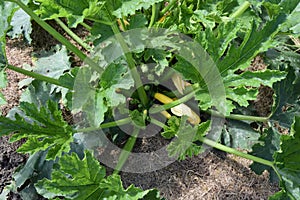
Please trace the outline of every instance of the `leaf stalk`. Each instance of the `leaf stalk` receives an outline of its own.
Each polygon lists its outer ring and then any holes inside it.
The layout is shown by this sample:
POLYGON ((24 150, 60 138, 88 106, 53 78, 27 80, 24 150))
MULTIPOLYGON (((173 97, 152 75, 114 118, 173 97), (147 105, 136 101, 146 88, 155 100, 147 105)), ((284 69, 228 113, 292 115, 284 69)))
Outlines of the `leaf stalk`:
POLYGON ((75 132, 79 133, 81 132, 85 133, 83 132, 88 132, 95 131, 103 129, 108 128, 119 126, 131 123, 132 121, 133 120, 129 117, 127 118, 126 118, 119 120, 111 122, 104 123, 102 124, 98 127, 92 127, 80 129, 76 129, 75 132))
POLYGON ((161 16, 165 15, 173 6, 177 1, 178 0, 173 0, 161 11, 160 15, 161 13, 161 16))
POLYGON ((249 1, 245 1, 235 12, 230 15, 230 17, 231 19, 236 18, 237 18, 243 14, 250 6, 251 5, 249 1))
POLYGON ((139 128, 135 127, 131 136, 127 141, 119 157, 119 160, 117 164, 113 173, 116 174, 118 174, 124 165, 128 158, 134 146, 138 135, 140 130, 139 128))
MULTIPOLYGON (((117 40, 121 46, 125 55, 128 65, 131 71, 131 74, 135 82, 135 83, 139 97, 143 106, 146 107, 148 104, 148 98, 146 93, 143 87, 143 84, 138 73, 134 60, 127 45, 122 36, 116 23, 112 23, 111 27, 114 33, 117 40)), ((112 22, 112 17, 110 11, 107 9, 106 9, 109 14, 112 22)))
POLYGON ((66 88, 71 90, 74 88, 67 87, 69 86, 63 84, 57 79, 51 78, 37 73, 33 72, 17 67, 10 65, 6 65, 7 69, 9 69, 19 73, 23 74, 32 78, 33 78, 37 79, 41 81, 45 81, 51 84, 52 84, 66 88))
POLYGON ((91 59, 81 51, 63 36, 59 33, 52 27, 44 21, 37 16, 34 12, 23 3, 21 1, 13 0, 8 0, 15 3, 21 8, 38 24, 56 39, 64 45, 65 45, 67 49, 68 49, 78 56, 79 58, 87 64, 89 65, 95 70, 99 72, 101 72, 100 67, 91 59))
POLYGON ((202 137, 198 140, 202 142, 204 142, 203 143, 220 150, 228 153, 236 155, 240 157, 248 159, 258 163, 266 165, 271 167, 274 168, 274 166, 273 162, 248 154, 226 146, 211 140, 203 137, 202 137))
POLYGON ((91 47, 87 44, 80 38, 70 29, 58 18, 55 19, 55 20, 57 24, 59 24, 63 30, 67 33, 80 45, 87 50, 91 50, 91 47))

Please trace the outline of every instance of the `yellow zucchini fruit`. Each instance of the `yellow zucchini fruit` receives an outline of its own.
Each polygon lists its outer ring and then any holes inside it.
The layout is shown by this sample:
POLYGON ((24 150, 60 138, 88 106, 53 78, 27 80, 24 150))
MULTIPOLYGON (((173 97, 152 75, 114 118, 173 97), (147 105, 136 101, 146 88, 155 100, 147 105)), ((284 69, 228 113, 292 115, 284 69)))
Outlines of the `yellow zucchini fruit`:
MULTIPOLYGON (((196 125, 200 123, 201 121, 200 117, 194 112, 191 108, 184 104, 180 104, 176 106, 172 108, 171 107, 171 111, 174 115, 178 116, 182 116, 184 115, 188 116, 188 120, 191 124, 196 125)), ((173 102, 173 100, 169 97, 163 94, 159 93, 155 93, 153 97, 162 103, 167 104, 173 102)), ((163 115, 167 117, 169 113, 165 112, 167 113, 162 113, 163 115)))

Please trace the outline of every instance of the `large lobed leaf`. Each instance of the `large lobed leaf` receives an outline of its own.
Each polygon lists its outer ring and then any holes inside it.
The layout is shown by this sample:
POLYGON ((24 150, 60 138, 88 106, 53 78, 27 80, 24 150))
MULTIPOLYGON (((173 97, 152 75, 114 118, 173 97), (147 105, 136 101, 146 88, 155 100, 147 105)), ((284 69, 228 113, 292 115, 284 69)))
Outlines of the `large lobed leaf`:
POLYGON ((104 1, 98 0, 37 0, 40 4, 39 8, 36 12, 44 19, 54 19, 62 17, 66 17, 68 21, 68 25, 71 27, 75 27, 85 19, 87 18, 98 19, 98 20, 103 18, 102 17, 104 1))
MULTIPOLYGON (((6 78, 6 74, 3 69, 4 69, 5 65, 7 65, 7 61, 5 49, 6 41, 6 33, 10 26, 10 22, 13 14, 16 9, 16 5, 10 2, 6 2, 2 1, 0 3, 0 89, 6 87, 7 80, 6 78)), ((6 104, 6 101, 2 93, 0 93, 0 106, 6 104)))
POLYGON ((281 177, 281 184, 283 187, 285 193, 292 199, 296 200, 300 199, 300 142, 300 116, 296 116, 289 135, 282 135, 280 139, 281 140, 280 149, 279 151, 275 152, 274 157, 275 166, 279 173, 281 177))
POLYGON ((53 170, 51 180, 47 179, 43 179, 36 184, 36 188, 39 194, 47 198, 62 197, 69 199, 83 200, 106 199, 115 200, 113 199, 124 200, 128 200, 147 199, 147 196, 151 195, 151 199, 160 199, 156 190, 148 190, 144 191, 131 185, 126 189, 124 189, 119 175, 115 174, 106 177, 106 171, 93 156, 89 151, 86 151, 83 159, 82 160, 74 153, 61 157, 59 161, 59 168, 53 170))
POLYGON ((300 76, 299 72, 300 68, 300 58, 299 54, 293 52, 279 51, 280 52, 275 51, 271 51, 267 54, 268 62, 270 63, 270 67, 277 69, 285 70, 288 73, 286 79, 282 80, 282 81, 275 84, 274 88, 276 96, 275 100, 275 104, 273 108, 271 120, 277 122, 282 126, 286 128, 289 128, 293 122, 295 116, 300 116, 300 89, 299 91, 300 85, 300 76))
POLYGON ((181 120, 173 116, 168 121, 168 126, 164 126, 164 132, 161 133, 163 137, 169 139, 173 139, 171 143, 167 146, 167 150, 170 157, 174 157, 182 160, 186 159, 186 156, 190 157, 195 156, 201 153, 205 150, 201 145, 197 144, 199 137, 202 137, 206 135, 210 128, 210 121, 205 122, 201 123, 197 126, 192 127, 191 125, 187 124, 187 118, 185 115, 181 120))
POLYGON ((291 0, 282 0, 279 5, 281 9, 280 12, 277 12, 279 6, 275 4, 267 9, 270 15, 270 11, 276 13, 262 28, 258 28, 258 23, 252 20, 252 27, 248 30, 243 39, 243 42, 239 46, 233 45, 230 46, 227 53, 225 57, 217 62, 217 65, 222 75, 226 76, 228 70, 236 71, 238 69, 243 69, 249 65, 251 60, 259 53, 264 52, 270 48, 275 47, 278 43, 278 41, 274 40, 274 36, 281 30, 283 25, 292 21, 287 17, 290 13, 297 10, 299 6, 297 1, 291 0), (275 11, 271 9, 277 10, 275 11))
MULTIPOLYGON (((256 72, 246 71, 240 74, 229 74, 223 78, 226 95, 227 101, 226 100, 227 111, 226 115, 228 115, 232 112, 235 107, 236 109, 236 102, 240 106, 247 107, 250 103, 247 101, 254 100, 257 98, 258 89, 261 85, 265 85, 271 87, 276 82, 280 81, 286 77, 286 73, 281 71, 273 70, 266 70, 264 71, 258 71, 256 72)), ((206 90, 201 90, 196 92, 196 100, 199 100, 199 105, 201 109, 205 110, 211 108, 212 105, 210 96, 206 90)), ((187 69, 187 73, 184 72, 184 76, 189 78, 193 80, 194 74, 189 73, 187 69)))
POLYGON ((278 32, 278 28, 280 24, 281 24, 285 21, 286 17, 284 14, 279 14, 276 18, 270 21, 259 31, 256 23, 252 22, 252 27, 247 33, 244 38, 243 43, 238 46, 231 46, 228 51, 226 57, 217 63, 217 65, 222 75, 225 76, 228 70, 234 70, 246 68, 249 65, 251 60, 260 52, 264 52, 269 48, 275 45, 272 39, 277 32, 278 32))
POLYGON ((86 112, 88 121, 92 127, 93 126, 97 127, 103 122, 105 113, 107 112, 109 108, 113 108, 122 104, 126 102, 125 96, 121 94, 116 92, 118 88, 127 90, 134 86, 134 82, 129 70, 126 65, 120 63, 116 64, 113 63, 108 66, 100 76, 100 82, 97 76, 96 80, 100 84, 96 85, 91 84, 93 78, 91 70, 86 68, 81 68, 78 73, 75 82, 74 89, 73 102, 72 109, 74 113, 81 111, 86 112))
POLYGON ((32 31, 31 22, 30 16, 24 11, 22 9, 18 9, 14 14, 12 18, 11 23, 12 28, 11 29, 8 33, 8 37, 9 36, 14 39, 14 38, 18 38, 20 35, 24 35, 24 37, 30 44, 32 39, 31 39, 30 35, 32 31))
POLYGON ((134 15, 136 10, 139 10, 143 8, 143 9, 147 9, 151 6, 155 4, 164 1, 162 0, 130 0, 128 1, 123 1, 121 7, 114 11, 113 14, 114 15, 118 18, 126 17, 128 15, 134 15))
POLYGON ((223 136, 224 144, 227 146, 229 146, 233 148, 245 150, 251 150, 251 147, 256 144, 259 143, 258 139, 260 135, 259 132, 255 131, 248 123, 240 121, 232 120, 227 120, 227 121, 223 129, 222 138, 223 136))
POLYGON ((196 39, 208 53, 212 58, 214 61, 218 61, 224 54, 227 49, 230 45, 233 40, 237 37, 237 34, 241 27, 240 23, 237 23, 237 21, 231 21, 227 23, 221 23, 216 29, 216 31, 209 28, 205 29, 205 31, 201 31, 196 35, 196 39), (217 30, 217 34, 215 33, 217 30))
MULTIPOLYGON (((253 145, 251 154, 258 157, 271 161, 273 161, 273 156, 275 152, 279 150, 280 146, 280 135, 278 131, 273 127, 271 127, 263 133, 259 140, 259 141, 263 143, 258 143, 254 145, 253 145)), ((253 162, 250 167, 256 173, 260 175, 266 170, 268 170, 270 174, 270 180, 273 182, 278 181, 278 178, 274 170, 269 166, 263 165, 259 163, 253 162)))
POLYGON ((16 5, 10 2, 1 1, 0 4, 0 69, 7 64, 6 53, 5 55, 6 36, 7 30, 9 29, 11 20, 13 14, 16 9, 16 5))
POLYGON ((69 152, 70 148, 70 144, 73 140, 73 130, 64 120, 62 116, 62 112, 58 108, 57 103, 52 101, 48 101, 47 107, 41 107, 38 109, 35 104, 25 102, 21 102, 20 105, 21 114, 16 113, 14 120, 0 116, 0 136, 9 134, 14 132, 15 133, 11 138, 12 142, 25 138, 28 140, 16 151, 23 153, 28 153, 33 154, 38 152, 41 150, 48 150, 47 157, 48 160, 53 160, 57 157, 61 156, 63 152, 69 152))

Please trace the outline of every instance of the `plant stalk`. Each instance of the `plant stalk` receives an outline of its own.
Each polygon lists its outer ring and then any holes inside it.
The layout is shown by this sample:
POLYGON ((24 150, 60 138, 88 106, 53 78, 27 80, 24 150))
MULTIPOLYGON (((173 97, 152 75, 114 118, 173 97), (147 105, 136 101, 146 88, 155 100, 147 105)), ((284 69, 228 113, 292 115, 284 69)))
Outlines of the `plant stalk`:
POLYGON ((133 120, 129 117, 127 118, 126 118, 119 120, 111 122, 104 123, 102 124, 98 127, 92 127, 80 129, 75 130, 77 133, 84 132, 82 133, 87 132, 95 131, 103 129, 108 128, 119 126, 131 123, 132 121, 133 120))
POLYGON ((150 29, 153 25, 155 21, 157 13, 156 12, 157 10, 156 5, 155 3, 152 7, 152 11, 151 18, 148 28, 150 29))
POLYGON ((170 7, 174 7, 173 6, 177 1, 178 0, 173 0, 161 11, 160 15, 161 13, 161 17, 162 16, 172 8, 170 7))
POLYGON ((163 128, 167 126, 163 123, 159 121, 154 118, 151 118, 151 123, 153 123, 153 124, 158 126, 159 127, 163 128))
POLYGON ((209 110, 205 111, 205 112, 214 116, 219 117, 230 119, 242 121, 242 120, 251 121, 264 122, 268 121, 269 118, 268 117, 264 117, 250 116, 246 115, 230 114, 229 116, 225 116, 222 114, 216 111, 210 110, 209 110))
POLYGON ((80 38, 70 29, 58 18, 56 18, 55 21, 60 25, 63 30, 67 33, 80 45, 87 50, 91 50, 91 47, 87 44, 80 38))
MULTIPOLYGON (((135 86, 136 86, 139 97, 143 106, 146 107, 148 104, 148 98, 146 93, 143 87, 143 84, 141 80, 135 64, 134 60, 126 43, 120 32, 116 23, 112 23, 111 27, 114 33, 116 38, 120 44, 122 48, 126 58, 128 64, 131 71, 131 74, 135 82, 135 86)), ((111 13, 106 9, 109 14, 110 18, 112 19, 111 13)))
POLYGON ((16 0, 8 0, 10 1, 17 4, 19 6, 37 23, 50 34, 56 39, 64 45, 66 46, 66 48, 73 52, 75 54, 83 61, 87 64, 89 65, 95 70, 99 72, 101 72, 101 70, 99 66, 91 59, 76 47, 69 41, 65 38, 52 27, 44 21, 37 16, 33 11, 20 1, 16 0))
POLYGON ((92 29, 93 28, 84 22, 81 22, 80 25, 81 25, 90 32, 91 32, 92 29))
POLYGON ((250 6, 251 5, 249 1, 245 1, 235 12, 230 15, 230 17, 231 19, 236 18, 237 18, 243 14, 250 6))
POLYGON ((138 135, 140 130, 139 128, 135 127, 131 136, 127 141, 119 157, 119 160, 117 164, 113 173, 116 174, 118 174, 124 165, 128 158, 134 146, 138 135))
POLYGON ((274 166, 273 162, 248 154, 226 146, 216 142, 203 137, 202 136, 199 140, 199 141, 212 147, 228 153, 236 155, 240 157, 248 159, 258 163, 266 165, 271 167, 274 168, 274 166))
POLYGON ((17 67, 10 65, 5 66, 9 69, 19 73, 23 74, 32 78, 38 79, 39 80, 48 82, 48 83, 63 87, 71 90, 74 88, 71 88, 63 84, 57 79, 51 78, 37 73, 33 72, 17 67))

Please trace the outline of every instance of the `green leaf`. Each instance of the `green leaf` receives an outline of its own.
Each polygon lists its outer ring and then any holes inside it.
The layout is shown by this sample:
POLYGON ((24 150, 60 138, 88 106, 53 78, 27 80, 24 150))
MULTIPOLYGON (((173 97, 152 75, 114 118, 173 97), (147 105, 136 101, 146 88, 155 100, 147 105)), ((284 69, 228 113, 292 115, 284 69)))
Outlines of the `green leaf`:
MULTIPOLYGON (((252 150, 253 151, 249 154, 271 161, 273 161, 273 154, 277 151, 279 150, 280 140, 280 135, 278 131, 273 127, 271 127, 263 133, 261 137, 258 140, 264 143, 258 143, 253 145, 252 150)), ((269 166, 263 165, 259 163, 253 162, 250 166, 253 171, 257 174, 261 175, 265 170, 268 170, 270 174, 270 177, 269 177, 272 182, 278 181, 278 177, 273 169, 269 166)))
POLYGON ((141 128, 145 128, 146 124, 146 117, 143 113, 136 109, 132 111, 129 111, 132 122, 133 120, 134 125, 135 125, 141 128))
POLYGON ((280 191, 269 197, 269 200, 291 200, 291 199, 286 192, 281 190, 282 191, 280 191))
POLYGON ((291 32, 294 34, 299 36, 300 34, 300 5, 299 1, 298 4, 295 8, 294 6, 298 3, 294 1, 292 1, 292 4, 290 1, 286 1, 285 4, 292 8, 287 8, 285 9, 289 11, 286 13, 291 13, 288 17, 286 22, 282 25, 281 30, 283 32, 291 32), (289 4, 291 5, 288 5, 289 4))
MULTIPOLYGON (((231 104, 234 109, 235 105, 234 106, 233 102, 236 102, 241 106, 247 107, 249 104, 249 102, 247 101, 254 100, 258 97, 257 96, 258 92, 257 89, 247 88, 243 87, 239 88, 232 88, 228 87, 230 88, 226 88, 226 97, 230 100, 226 102, 228 103, 231 104)), ((231 107, 230 105, 228 106, 231 107)), ((228 111, 229 113, 229 110, 228 111)))
POLYGON ((167 122, 167 126, 164 127, 164 131, 161 134, 164 138, 169 139, 173 138, 177 133, 179 129, 180 125, 180 119, 174 116, 172 116, 167 122))
MULTIPOLYGON (((120 105, 126 102, 125 96, 121 94, 116 92, 119 89, 123 89, 127 90, 134 86, 134 81, 127 66, 124 64, 114 64, 108 65, 100 76, 99 86, 91 84, 93 78, 90 69, 84 68, 80 68, 75 81, 73 97, 73 105, 72 109, 75 113, 80 111, 84 111, 87 115, 88 120, 91 126, 95 126, 97 127, 102 123, 104 119, 104 115, 107 111, 109 107, 112 108, 120 105)), ((96 76, 96 82, 98 81, 97 74, 96 76)))
POLYGON ((298 81, 300 76, 297 74, 299 69, 293 69, 291 66, 288 70, 288 74, 286 78, 280 82, 276 84, 275 84, 274 88, 276 96, 275 103, 273 107, 272 115, 271 120, 274 122, 278 121, 280 125, 286 128, 289 128, 293 122, 294 116, 299 116, 300 114, 300 81, 298 81))
POLYGON ((113 15, 117 17, 118 18, 126 17, 128 15, 134 15, 136 10, 139 10, 143 8, 143 9, 147 9, 151 6, 156 3, 162 2, 164 0, 130 0, 128 1, 124 1, 121 6, 121 7, 114 11, 113 10, 113 15))
POLYGON ((58 101, 60 98, 60 96, 56 94, 51 94, 52 89, 51 89, 53 85, 48 84, 48 83, 37 80, 33 80, 31 83, 22 94, 20 100, 22 102, 34 103, 35 105, 39 107, 42 106, 46 106, 49 99, 53 101, 58 101))
POLYGON ((100 196, 102 192, 100 188, 98 188, 101 181, 105 176, 106 171, 104 167, 100 166, 96 159, 94 159, 91 153, 87 151, 84 158, 81 161, 77 155, 78 154, 73 153, 70 155, 65 155, 60 158, 59 163, 60 169, 54 169, 51 176, 51 180, 47 179, 44 179, 38 182, 36 185, 37 192, 41 195, 47 198, 53 198, 56 196, 63 196, 69 199, 88 199, 89 196, 91 200, 94 195, 100 196))
POLYGON ((236 148, 244 150, 251 150, 251 147, 255 144, 259 143, 258 139, 260 136, 259 132, 253 130, 250 124, 241 121, 229 120, 226 124, 223 130, 223 136, 225 143, 225 145, 229 146, 233 148, 236 148))
POLYGON ((300 155, 299 157, 300 151, 300 116, 296 116, 289 135, 282 135, 280 139, 281 140, 280 149, 279 151, 275 152, 274 156, 275 164, 276 168, 281 176, 281 183, 287 194, 290 198, 295 200, 300 199, 300 155))
POLYGON ((94 46, 97 46, 104 41, 110 37, 114 35, 114 33, 111 28, 111 26, 100 23, 94 23, 91 30, 91 35, 92 35, 94 39, 92 39, 94 46))
POLYGON ((12 30, 9 31, 8 34, 12 39, 17 38, 21 35, 24 35, 25 39, 29 42, 27 43, 31 43, 31 39, 30 35, 32 31, 30 17, 26 12, 21 9, 19 9, 19 10, 15 12, 13 17, 11 21, 12 30))
POLYGON ((164 50, 158 49, 146 49, 144 52, 144 57, 145 61, 149 61, 150 57, 156 64, 153 68, 152 66, 151 69, 154 68, 154 72, 155 72, 157 76, 161 76, 164 71, 165 68, 169 66, 169 63, 167 59, 171 57, 171 53, 165 52, 164 50))
MULTIPOLYGON (((186 159, 186 156, 193 157, 191 156, 197 155, 204 151, 204 148, 200 145, 196 144, 196 143, 199 139, 199 137, 201 137, 205 136, 208 131, 210 127, 210 121, 204 122, 194 127, 186 123, 186 117, 184 116, 181 120, 179 129, 178 130, 175 135, 177 137, 172 140, 172 142, 167 146, 167 150, 170 157, 175 157, 179 159, 179 160, 183 160, 186 159)), ((172 125, 176 127, 176 124, 172 125)), ((175 119, 174 121, 176 123, 177 123, 175 119)))
POLYGON ((196 40, 201 44, 203 48, 207 50, 208 54, 211 56, 214 61, 218 61, 229 47, 231 42, 237 37, 237 33, 240 29, 241 28, 240 24, 235 21, 231 21, 227 23, 221 23, 216 29, 216 30, 209 29, 209 28, 204 31, 199 32, 196 36, 196 40))
POLYGON ((0 4, 0 45, 0 69, 7 64, 6 53, 5 54, 6 38, 6 33, 10 26, 10 22, 13 14, 17 7, 16 5, 10 2, 5 1, 1 1, 0 4))
POLYGON ((284 14, 280 14, 275 18, 267 23, 261 30, 258 30, 258 27, 256 23, 252 22, 252 27, 247 33, 242 43, 237 47, 236 45, 232 45, 228 51, 226 57, 217 63, 218 68, 223 76, 227 74, 229 69, 235 71, 238 69, 243 69, 250 65, 250 61, 260 52, 265 52, 268 48, 273 47, 276 43, 272 39, 277 32, 278 32, 278 28, 280 24, 281 24, 285 21, 286 17, 284 14))
POLYGON ((180 73, 181 73, 186 80, 190 80, 194 83, 202 83, 203 81, 203 80, 199 71, 189 62, 185 59, 179 56, 176 56, 176 57, 178 61, 174 66, 173 64, 173 68, 180 73))
POLYGON ((34 66, 33 71, 40 74, 50 77, 58 79, 59 77, 63 75, 63 73, 71 68, 71 65, 66 47, 57 45, 52 49, 50 51, 46 51, 38 52, 40 53, 33 55, 34 59, 38 59, 34 62, 34 66))
MULTIPOLYGON (((228 100, 227 103, 228 108, 235 108, 234 102, 238 103, 241 106, 247 107, 250 103, 248 101, 257 99, 258 89, 261 85, 272 87, 273 83, 277 82, 285 78, 286 74, 287 73, 275 70, 266 70, 264 71, 258 71, 256 72, 246 71, 239 75, 235 74, 229 74, 223 79, 225 88, 226 96, 228 100)), ((231 109, 227 109, 227 115, 233 110, 231 109)))
POLYGON ((103 12, 103 10, 104 2, 100 0, 49 0, 45 1, 43 0, 39 0, 37 1, 41 3, 38 10, 35 12, 39 15, 44 19, 48 20, 50 19, 54 19, 62 17, 66 17, 68 22, 68 25, 73 28, 77 27, 78 24, 84 21, 85 17, 86 18, 94 20, 100 20, 104 17, 103 12))
MULTIPOLYGON (((227 74, 223 79, 226 94, 227 102, 226 100, 227 112, 224 114, 228 115, 236 108, 236 104, 234 102, 241 106, 247 107, 249 105, 249 101, 257 99, 258 89, 261 85, 265 85, 271 87, 276 82, 280 81, 286 77, 286 73, 276 70, 266 70, 264 71, 258 71, 256 72, 246 71, 240 74, 227 74)), ((209 94, 207 90, 198 90, 195 95, 196 100, 199 100, 199 105, 202 110, 206 110, 212 107, 211 99, 209 94)), ((190 77, 195 79, 198 77, 194 77, 194 73, 190 69, 191 73, 190 77)))
POLYGON ((148 23, 148 21, 145 15, 143 14, 137 14, 130 17, 130 22, 128 26, 129 31, 130 29, 145 28, 148 23))
POLYGON ((50 177, 53 166, 54 161, 46 161, 45 158, 46 160, 47 151, 40 151, 30 156, 27 161, 25 165, 18 171, 13 174, 13 178, 16 184, 16 188, 21 188, 24 183, 29 180, 31 180, 31 182, 36 182, 36 180, 46 177, 50 177))
MULTIPOLYGON (((110 176, 106 177, 106 171, 93 156, 89 151, 86 151, 83 159, 82 160, 78 158, 77 154, 73 153, 70 155, 64 155, 59 161, 59 168, 53 170, 51 180, 47 179, 43 179, 36 184, 36 188, 39 194, 47 198, 62 197, 69 199, 82 200, 105 199, 136 200, 145 197, 154 190, 148 190, 144 191, 131 185, 126 189, 124 189, 119 175, 114 174, 110 176)), ((159 197, 154 199, 160 199, 159 197)))
POLYGON ((224 78, 224 86, 227 87, 240 87, 247 86, 256 87, 260 87, 260 85, 263 85, 271 87, 273 86, 273 83, 283 80, 286 76, 286 73, 281 71, 275 70, 266 70, 264 71, 256 71, 254 72, 250 71, 246 71, 240 74, 230 74, 225 77, 224 78))
POLYGON ((117 106, 123 103, 125 103, 126 99, 123 95, 116 92, 117 89, 123 89, 127 90, 134 86, 134 81, 127 66, 123 64, 110 64, 105 70, 101 76, 100 81, 101 90, 103 91, 104 97, 102 98, 106 98, 106 99, 108 106, 112 107, 117 106))
POLYGON ((70 148, 70 144, 73 140, 73 130, 63 119, 61 111, 58 108, 57 103, 52 101, 48 101, 47 107, 40 107, 40 109, 37 108, 36 105, 25 102, 20 102, 20 109, 23 113, 22 116, 16 112, 14 120, 0 116, 0 136, 15 132, 15 134, 11 137, 11 141, 14 142, 23 138, 25 138, 28 140, 16 151, 23 153, 28 153, 33 154, 39 152, 40 150, 44 150, 48 149, 47 160, 53 160, 57 157, 61 156, 63 152, 69 152, 70 148))

